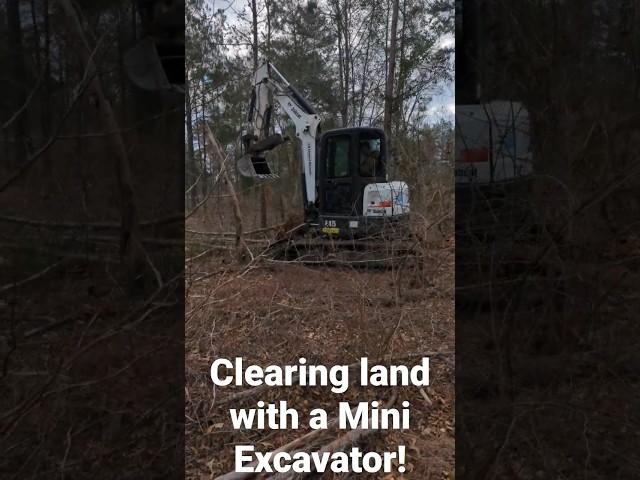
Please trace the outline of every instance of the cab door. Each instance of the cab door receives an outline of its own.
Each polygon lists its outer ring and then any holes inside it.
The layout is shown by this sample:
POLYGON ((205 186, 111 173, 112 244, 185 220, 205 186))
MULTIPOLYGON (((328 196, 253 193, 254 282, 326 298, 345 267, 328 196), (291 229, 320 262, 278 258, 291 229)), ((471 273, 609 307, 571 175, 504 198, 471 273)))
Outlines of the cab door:
POLYGON ((353 192, 353 168, 352 161, 354 149, 353 135, 346 133, 327 134, 323 139, 321 148, 320 197, 320 208, 321 214, 356 215, 353 192))
POLYGON ((355 146, 356 148, 353 165, 354 170, 352 177, 353 201, 358 215, 363 215, 363 196, 365 187, 369 184, 386 182, 386 172, 387 150, 384 133, 382 130, 374 128, 362 128, 358 130, 355 146))

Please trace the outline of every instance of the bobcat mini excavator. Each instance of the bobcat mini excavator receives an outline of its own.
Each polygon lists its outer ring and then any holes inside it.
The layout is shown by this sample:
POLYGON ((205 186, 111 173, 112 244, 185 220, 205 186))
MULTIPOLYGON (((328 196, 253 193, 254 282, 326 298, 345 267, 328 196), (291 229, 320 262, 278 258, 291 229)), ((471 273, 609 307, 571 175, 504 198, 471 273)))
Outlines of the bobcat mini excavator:
POLYGON ((387 181, 388 141, 382 129, 367 127, 341 128, 320 133, 320 119, 316 110, 285 78, 273 65, 267 62, 257 69, 254 76, 253 88, 247 120, 242 133, 242 155, 238 162, 238 170, 244 176, 261 180, 275 178, 265 156, 266 152, 289 140, 278 133, 274 133, 271 124, 274 100, 293 122, 296 136, 301 142, 300 155, 305 221, 301 228, 280 243, 288 258, 304 259, 315 258, 309 263, 330 263, 347 252, 351 252, 346 263, 374 262, 389 258, 390 248, 396 256, 406 251, 403 245, 408 237, 409 192, 407 183, 399 181, 387 181))

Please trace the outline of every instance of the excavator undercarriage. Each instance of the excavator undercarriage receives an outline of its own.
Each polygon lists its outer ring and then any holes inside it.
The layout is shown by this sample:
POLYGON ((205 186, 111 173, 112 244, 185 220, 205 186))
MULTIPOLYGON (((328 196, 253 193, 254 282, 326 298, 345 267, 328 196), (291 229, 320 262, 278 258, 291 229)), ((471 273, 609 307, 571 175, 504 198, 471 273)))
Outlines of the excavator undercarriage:
POLYGON ((383 268, 400 267, 414 261, 420 254, 421 249, 419 243, 406 235, 398 235, 393 238, 381 233, 363 238, 353 238, 349 239, 333 237, 320 233, 311 226, 304 224, 300 228, 273 242, 262 256, 270 261, 277 263, 296 263, 308 265, 321 265, 348 266, 360 268, 383 268))

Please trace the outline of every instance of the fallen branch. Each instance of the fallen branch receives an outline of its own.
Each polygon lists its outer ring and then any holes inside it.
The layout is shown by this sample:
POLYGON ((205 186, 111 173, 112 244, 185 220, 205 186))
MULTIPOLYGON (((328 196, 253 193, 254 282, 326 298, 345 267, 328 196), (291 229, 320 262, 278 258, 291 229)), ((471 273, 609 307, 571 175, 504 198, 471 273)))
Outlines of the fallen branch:
POLYGON ((0 128, 0 130, 5 130, 26 110, 29 105, 35 94, 38 90, 42 82, 44 76, 42 72, 41 72, 38 77, 37 81, 35 85, 31 90, 28 96, 21 107, 5 122, 4 122, 0 128))
POLYGON ((217 250, 218 250, 224 247, 211 247, 196 255, 185 259, 185 264, 188 264, 192 262, 207 256, 207 255, 211 254, 217 250))
POLYGON ((199 182, 203 175, 204 171, 204 168, 199 174, 198 176, 192 185, 185 190, 185 195, 188 195, 199 182))
POLYGON ((211 191, 209 191, 202 200, 197 203, 193 208, 193 209, 188 212, 184 215, 185 220, 189 218, 197 212, 208 200, 211 194, 211 191))
MULTIPOLYGON (((206 232, 189 229, 185 229, 187 233, 206 236, 233 236, 237 234, 234 232, 206 232)), ((245 233, 245 236, 249 236, 264 233, 282 228, 288 224, 284 223, 253 230, 245 233)))
POLYGON ((13 289, 26 284, 30 282, 38 279, 42 277, 60 265, 65 261, 61 260, 57 262, 34 274, 20 281, 11 283, 0 287, 0 293, 13 289))

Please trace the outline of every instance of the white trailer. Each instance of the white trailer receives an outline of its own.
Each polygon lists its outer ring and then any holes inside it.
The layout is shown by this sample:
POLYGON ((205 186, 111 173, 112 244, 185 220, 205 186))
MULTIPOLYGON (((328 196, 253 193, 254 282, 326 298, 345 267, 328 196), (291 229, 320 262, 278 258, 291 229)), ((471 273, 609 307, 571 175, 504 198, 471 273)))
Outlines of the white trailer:
POLYGON ((532 172, 529 118, 528 112, 521 103, 512 101, 492 101, 488 103, 456 106, 455 169, 455 178, 458 185, 471 184, 486 185, 518 179, 529 176, 532 172))

